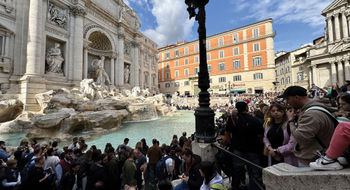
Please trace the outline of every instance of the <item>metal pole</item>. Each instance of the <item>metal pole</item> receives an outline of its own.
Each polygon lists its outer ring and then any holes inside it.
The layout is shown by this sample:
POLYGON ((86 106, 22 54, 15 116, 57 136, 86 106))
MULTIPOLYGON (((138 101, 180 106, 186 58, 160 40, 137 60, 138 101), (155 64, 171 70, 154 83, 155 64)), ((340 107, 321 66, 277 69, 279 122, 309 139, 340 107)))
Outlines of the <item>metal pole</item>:
POLYGON ((195 138, 197 142, 206 143, 210 143, 215 141, 216 137, 215 133, 214 118, 215 114, 213 110, 209 107, 210 103, 210 95, 208 91, 210 87, 209 80, 209 75, 207 66, 206 47, 206 38, 205 15, 205 6, 210 0, 185 0, 185 2, 189 7, 187 9, 190 15, 190 18, 195 17, 199 24, 198 30, 199 36, 200 60, 199 70, 198 77, 198 86, 201 90, 199 93, 199 107, 197 107, 195 111, 196 125, 195 138), (198 13, 194 12, 198 8, 198 13))

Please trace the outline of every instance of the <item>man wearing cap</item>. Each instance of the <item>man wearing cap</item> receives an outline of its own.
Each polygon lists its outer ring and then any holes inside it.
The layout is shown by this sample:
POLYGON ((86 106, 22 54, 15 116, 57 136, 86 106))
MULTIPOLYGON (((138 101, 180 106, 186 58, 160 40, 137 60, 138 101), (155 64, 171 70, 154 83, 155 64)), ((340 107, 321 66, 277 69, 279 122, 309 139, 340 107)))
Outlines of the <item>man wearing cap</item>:
POLYGON ((310 109, 311 107, 315 108, 315 106, 322 107, 330 112, 334 111, 322 103, 311 99, 307 95, 307 91, 305 88, 298 86, 289 86, 279 98, 284 98, 290 106, 291 106, 295 109, 287 111, 288 121, 291 130, 291 134, 293 135, 295 140, 294 151, 295 156, 298 158, 299 163, 299 167, 308 167, 308 164, 313 161, 316 160, 317 156, 316 151, 324 149, 329 146, 330 141, 336 125, 335 121, 331 117, 330 115, 323 111, 315 109, 310 109), (300 114, 296 118, 295 110, 300 110, 300 114))

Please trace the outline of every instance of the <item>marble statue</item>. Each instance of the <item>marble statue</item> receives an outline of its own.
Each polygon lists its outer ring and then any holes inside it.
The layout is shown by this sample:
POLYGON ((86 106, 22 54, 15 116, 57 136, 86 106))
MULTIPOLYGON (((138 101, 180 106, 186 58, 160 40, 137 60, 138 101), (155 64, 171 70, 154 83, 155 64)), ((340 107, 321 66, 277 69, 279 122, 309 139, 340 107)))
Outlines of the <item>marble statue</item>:
POLYGON ((126 65, 124 69, 124 82, 125 84, 129 84, 130 72, 130 66, 128 65, 126 65))
POLYGON ((48 66, 47 72, 56 73, 63 73, 62 68, 62 64, 64 60, 64 59, 61 54, 60 45, 59 43, 55 43, 54 47, 49 50, 48 51, 46 59, 48 66))
POLYGON ((96 69, 95 73, 97 77, 96 82, 98 84, 104 86, 105 86, 107 81, 108 85, 112 85, 111 84, 109 77, 104 68, 104 63, 105 57, 103 56, 101 56, 101 59, 97 59, 93 60, 92 65, 96 67, 96 69))
POLYGON ((67 20, 67 16, 64 12, 64 11, 59 9, 58 7, 51 3, 49 3, 48 20, 62 27, 64 27, 66 24, 67 20))
POLYGON ((121 22, 125 19, 123 18, 126 11, 126 9, 125 5, 122 5, 122 6, 119 13, 119 22, 121 22))

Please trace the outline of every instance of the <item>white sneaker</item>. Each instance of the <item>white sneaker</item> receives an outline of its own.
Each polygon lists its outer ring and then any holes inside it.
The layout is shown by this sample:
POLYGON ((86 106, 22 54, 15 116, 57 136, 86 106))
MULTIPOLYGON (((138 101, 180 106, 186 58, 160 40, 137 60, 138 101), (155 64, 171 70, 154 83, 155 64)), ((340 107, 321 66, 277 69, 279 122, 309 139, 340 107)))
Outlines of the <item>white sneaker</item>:
POLYGON ((350 165, 349 164, 346 158, 344 157, 338 157, 337 159, 340 164, 344 166, 350 165))
POLYGON ((312 168, 316 170, 339 170, 343 169, 343 166, 339 164, 340 163, 336 160, 330 160, 325 158, 325 156, 322 156, 314 162, 312 162, 308 165, 312 168))

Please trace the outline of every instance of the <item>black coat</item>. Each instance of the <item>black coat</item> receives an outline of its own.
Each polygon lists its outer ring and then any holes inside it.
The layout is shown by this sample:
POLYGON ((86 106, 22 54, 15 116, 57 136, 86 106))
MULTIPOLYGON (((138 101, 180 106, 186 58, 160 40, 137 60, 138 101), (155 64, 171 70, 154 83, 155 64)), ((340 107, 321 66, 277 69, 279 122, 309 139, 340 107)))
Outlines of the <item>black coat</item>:
MULTIPOLYGON (((188 179, 187 185, 188 185, 190 190, 196 190, 200 189, 201 186, 203 182, 203 177, 201 176, 199 171, 200 167, 201 160, 200 156, 194 154, 195 163, 193 164, 189 170, 188 177, 189 175, 189 181, 188 179)), ((185 163, 185 167, 186 169, 186 165, 185 163)))

